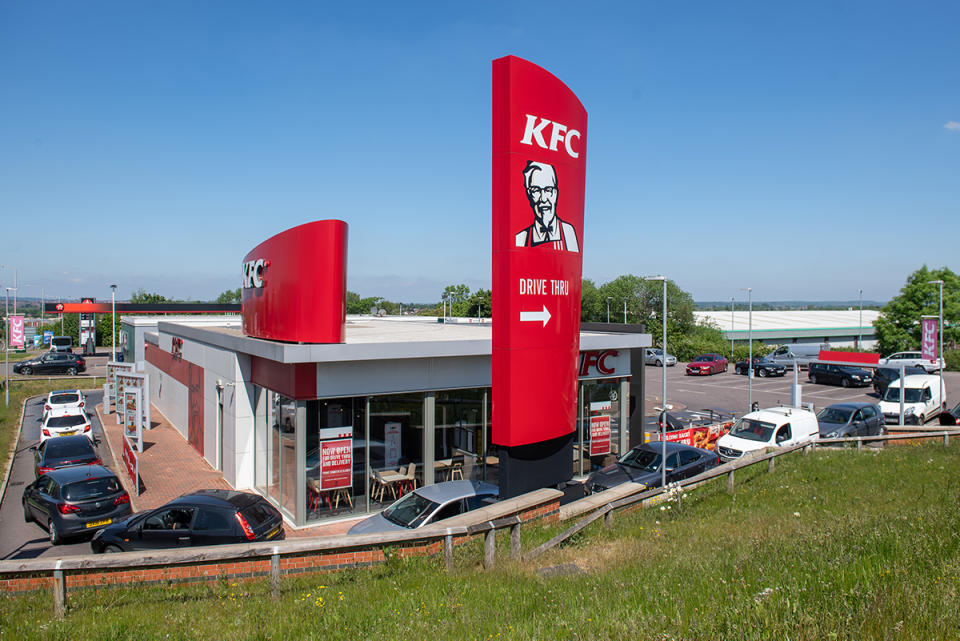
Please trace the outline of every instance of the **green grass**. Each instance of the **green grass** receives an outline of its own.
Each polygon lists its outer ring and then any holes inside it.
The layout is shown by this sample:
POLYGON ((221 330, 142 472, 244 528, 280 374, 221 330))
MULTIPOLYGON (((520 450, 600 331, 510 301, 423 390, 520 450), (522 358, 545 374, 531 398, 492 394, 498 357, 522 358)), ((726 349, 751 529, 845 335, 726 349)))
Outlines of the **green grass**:
MULTIPOLYGON (((9 397, 10 402, 8 406, 4 404, 5 393, 0 389, 0 480, 5 476, 10 460, 7 456, 17 435, 21 409, 24 399, 34 395, 45 394, 53 390, 69 388, 78 389, 90 389, 94 387, 94 379, 90 378, 60 379, 49 381, 45 379, 39 378, 35 380, 15 380, 11 381, 9 397)), ((96 380, 100 389, 105 379, 101 377, 96 380)))
MULTIPOLYGON (((506 549, 498 549, 498 568, 485 572, 479 566, 481 547, 478 541, 457 548, 455 573, 445 574, 440 559, 393 560, 375 569, 286 579, 281 599, 272 601, 267 581, 181 586, 76 591, 70 594, 66 620, 54 621, 49 593, 0 600, 0 638, 87 639, 449 639, 957 639, 960 634, 960 611, 957 606, 960 577, 960 447, 931 444, 888 448, 884 452, 823 451, 780 458, 772 475, 763 464, 737 474, 737 494, 728 496, 724 479, 690 493, 681 503, 617 516, 610 530, 597 521, 565 546, 532 564, 506 562, 506 549), (547 576, 539 571, 548 566, 578 569, 575 573, 547 576)), ((556 533, 562 526, 525 528, 522 541, 526 550, 556 533)))

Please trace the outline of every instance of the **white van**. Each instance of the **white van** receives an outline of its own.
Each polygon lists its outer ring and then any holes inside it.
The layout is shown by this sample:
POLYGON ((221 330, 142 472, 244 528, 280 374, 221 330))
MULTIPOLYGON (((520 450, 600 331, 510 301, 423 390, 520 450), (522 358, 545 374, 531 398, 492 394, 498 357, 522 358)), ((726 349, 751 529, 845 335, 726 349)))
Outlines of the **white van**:
POLYGON ((818 360, 820 351, 830 349, 830 345, 822 343, 798 343, 780 346, 765 358, 786 367, 791 370, 795 360, 799 368, 803 368, 808 366, 810 362, 818 360))
POLYGON ((940 396, 940 380, 939 376, 918 374, 905 376, 890 383, 879 405, 883 414, 886 423, 900 423, 900 392, 901 386, 905 389, 904 398, 904 423, 922 425, 927 421, 939 415, 947 406, 947 392, 945 384, 942 393, 942 404, 940 396))
POLYGON ((791 445, 819 437, 819 427, 815 413, 811 411, 789 407, 776 407, 748 413, 738 420, 728 433, 718 439, 716 450, 723 462, 735 460, 747 453, 771 447, 781 447, 791 445))

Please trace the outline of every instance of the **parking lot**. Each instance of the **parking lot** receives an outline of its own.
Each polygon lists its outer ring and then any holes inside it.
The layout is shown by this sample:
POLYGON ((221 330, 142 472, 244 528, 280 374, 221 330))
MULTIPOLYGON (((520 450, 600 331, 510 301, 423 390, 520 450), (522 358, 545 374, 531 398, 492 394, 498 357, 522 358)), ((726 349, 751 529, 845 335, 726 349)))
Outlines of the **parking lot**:
MULTIPOLYGON (((746 376, 735 374, 732 365, 727 372, 708 376, 685 376, 685 363, 679 363, 675 366, 666 368, 667 380, 667 402, 677 409, 690 409, 721 408, 731 410, 742 416, 748 409, 748 381, 746 376)), ((798 373, 803 403, 813 403, 816 411, 834 403, 856 401, 876 403, 880 400, 871 387, 853 388, 810 383, 805 370, 798 373)), ((793 373, 789 369, 784 377, 768 378, 755 377, 752 382, 752 398, 761 408, 790 404, 793 373)), ((655 414, 653 408, 661 403, 663 367, 646 366, 646 414, 655 414)), ((944 386, 947 391, 947 407, 953 407, 957 400, 951 393, 960 394, 960 372, 944 372, 944 386)))

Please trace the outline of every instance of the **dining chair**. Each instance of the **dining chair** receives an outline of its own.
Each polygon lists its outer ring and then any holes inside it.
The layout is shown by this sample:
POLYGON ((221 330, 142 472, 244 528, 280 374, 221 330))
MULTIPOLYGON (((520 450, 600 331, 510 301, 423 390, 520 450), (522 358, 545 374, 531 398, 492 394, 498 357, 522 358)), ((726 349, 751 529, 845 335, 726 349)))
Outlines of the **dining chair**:
POLYGON ((448 480, 454 480, 455 478, 464 479, 463 470, 465 459, 464 454, 458 454, 453 456, 450 470, 448 480))

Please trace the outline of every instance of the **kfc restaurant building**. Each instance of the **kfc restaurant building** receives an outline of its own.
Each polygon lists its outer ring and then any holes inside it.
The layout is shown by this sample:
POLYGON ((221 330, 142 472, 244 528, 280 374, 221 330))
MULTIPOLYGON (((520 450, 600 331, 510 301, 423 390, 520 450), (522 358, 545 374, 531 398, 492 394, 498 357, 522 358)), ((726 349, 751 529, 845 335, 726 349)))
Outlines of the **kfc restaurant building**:
MULTIPOLYGON (((455 478, 498 481, 500 462, 492 434, 493 415, 491 378, 492 330, 490 323, 441 323, 434 319, 345 318, 346 224, 340 221, 317 221, 282 232, 255 248, 244 261, 243 320, 202 321, 137 319, 129 323, 157 325, 142 332, 144 364, 151 381, 151 402, 235 489, 254 489, 275 503, 292 525, 301 526, 378 511, 408 488, 455 478)), ((578 406, 572 459, 562 476, 569 478, 589 473, 591 467, 627 448, 632 349, 650 346, 649 334, 600 332, 579 333, 578 406)), ((530 371, 525 402, 534 416, 554 399, 538 390, 538 370, 530 371)))

